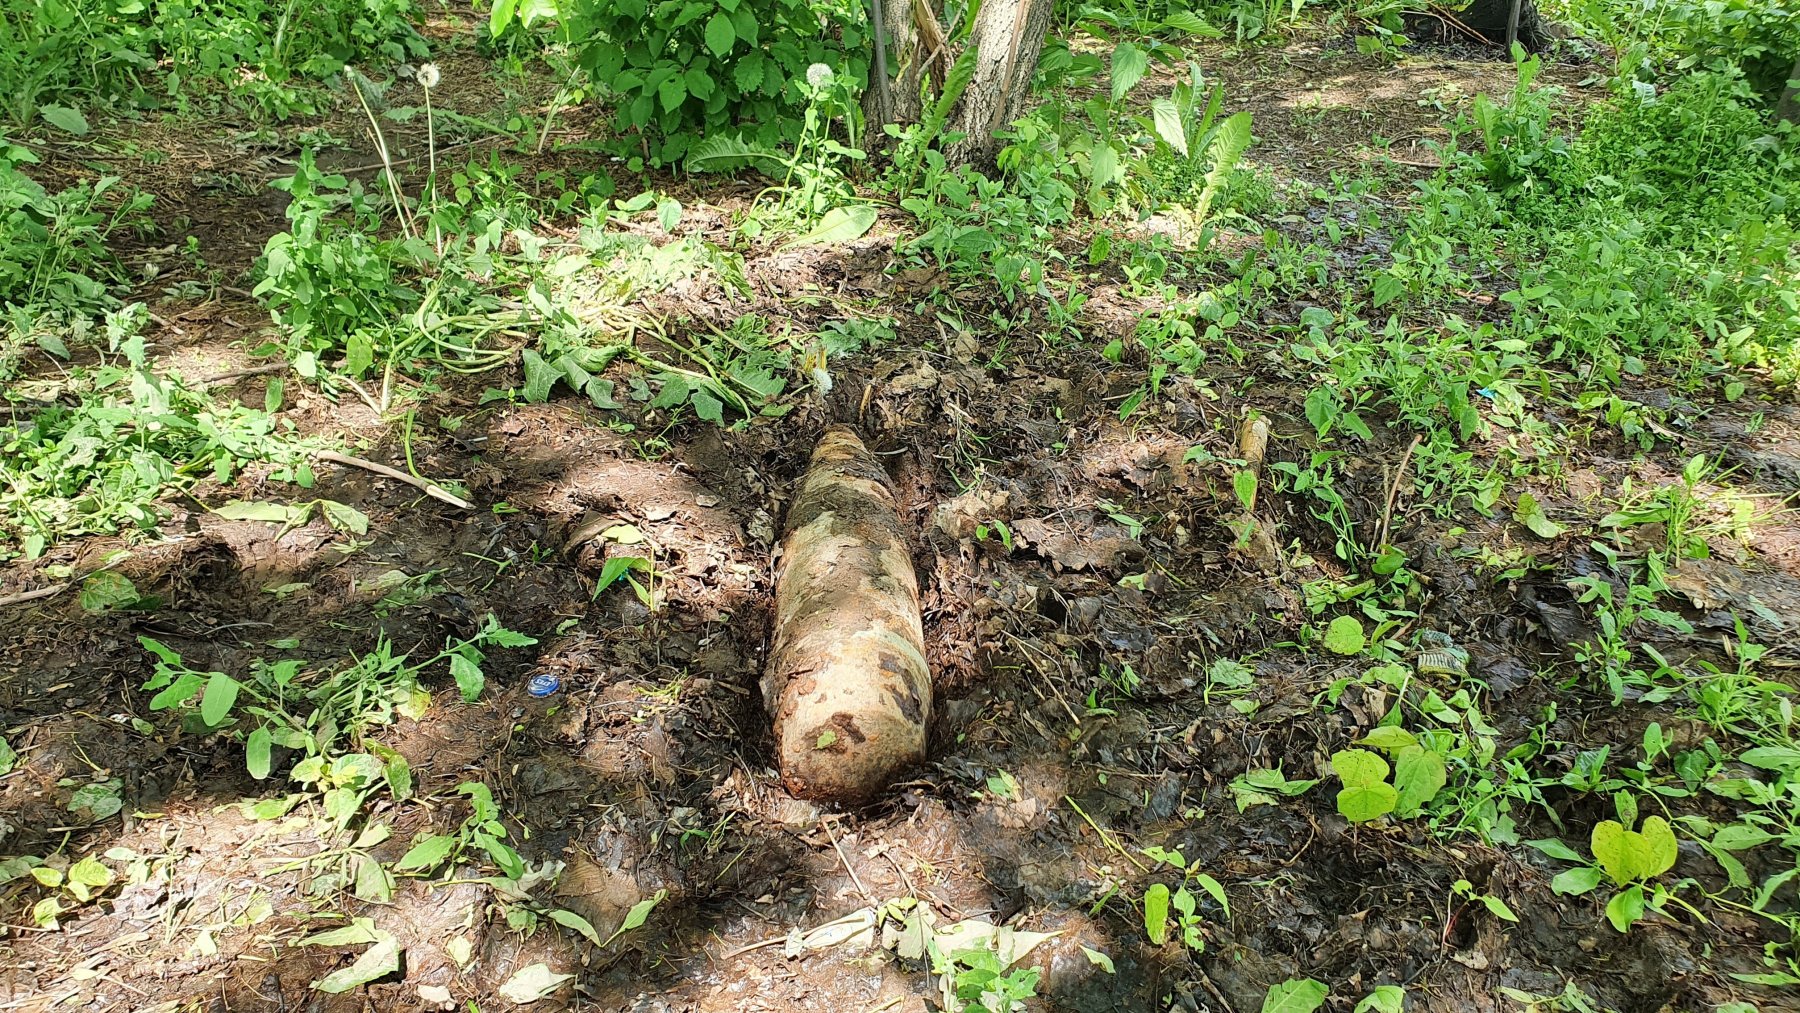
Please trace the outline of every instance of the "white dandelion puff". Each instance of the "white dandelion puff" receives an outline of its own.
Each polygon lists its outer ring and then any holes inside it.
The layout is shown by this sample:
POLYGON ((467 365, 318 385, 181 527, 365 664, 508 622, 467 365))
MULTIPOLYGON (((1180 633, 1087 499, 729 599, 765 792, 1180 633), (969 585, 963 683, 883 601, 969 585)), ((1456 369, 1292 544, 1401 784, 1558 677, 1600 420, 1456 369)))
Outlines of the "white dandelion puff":
POLYGON ((416 79, 421 86, 428 90, 436 87, 441 79, 441 74, 438 66, 434 63, 425 63, 418 67, 416 74, 416 79))
POLYGON ((830 66, 822 63, 816 63, 809 66, 806 73, 806 78, 809 84, 816 90, 829 84, 833 80, 834 72, 830 66))

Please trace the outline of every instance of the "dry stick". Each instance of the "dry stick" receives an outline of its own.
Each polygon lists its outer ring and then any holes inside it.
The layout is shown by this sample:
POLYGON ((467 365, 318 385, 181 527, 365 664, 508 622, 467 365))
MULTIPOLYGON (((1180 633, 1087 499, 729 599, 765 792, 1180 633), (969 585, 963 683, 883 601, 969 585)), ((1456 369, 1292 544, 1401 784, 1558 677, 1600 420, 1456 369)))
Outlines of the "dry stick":
POLYGON ((382 464, 332 451, 324 451, 315 455, 319 460, 362 469, 409 485, 440 501, 465 510, 474 509, 473 504, 458 497, 432 482, 412 476, 382 464))
POLYGON ((281 372, 290 367, 286 361, 236 369, 208 376, 197 381, 199 386, 205 387, 232 380, 281 372))
POLYGON ((22 604, 56 595, 69 587, 70 583, 64 582, 29 591, 17 593, 0 598, 0 607, 22 604))
POLYGON ((852 882, 868 903, 873 907, 878 903, 863 884, 849 861, 831 827, 833 819, 828 817, 820 820, 820 824, 824 829, 852 882))
POLYGON ((1374 547, 1376 552, 1380 553, 1387 542, 1390 523, 1397 497, 1398 491, 1416 447, 1420 444, 1422 437, 1416 434, 1404 453, 1387 496, 1386 503, 1378 531, 1378 538, 1374 547))

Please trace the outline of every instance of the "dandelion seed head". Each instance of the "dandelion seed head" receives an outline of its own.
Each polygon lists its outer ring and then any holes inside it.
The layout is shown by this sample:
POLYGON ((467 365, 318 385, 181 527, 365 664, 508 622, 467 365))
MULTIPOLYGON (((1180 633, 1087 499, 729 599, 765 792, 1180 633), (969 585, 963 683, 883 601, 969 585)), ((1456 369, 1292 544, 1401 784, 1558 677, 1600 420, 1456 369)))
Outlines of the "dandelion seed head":
POLYGON ((428 90, 436 87, 442 78, 438 66, 434 63, 424 63, 417 68, 416 79, 421 86, 428 90))
POLYGON ((833 80, 834 72, 830 66, 822 63, 816 63, 809 66, 806 73, 806 78, 809 84, 815 89, 821 88, 827 85, 833 80))

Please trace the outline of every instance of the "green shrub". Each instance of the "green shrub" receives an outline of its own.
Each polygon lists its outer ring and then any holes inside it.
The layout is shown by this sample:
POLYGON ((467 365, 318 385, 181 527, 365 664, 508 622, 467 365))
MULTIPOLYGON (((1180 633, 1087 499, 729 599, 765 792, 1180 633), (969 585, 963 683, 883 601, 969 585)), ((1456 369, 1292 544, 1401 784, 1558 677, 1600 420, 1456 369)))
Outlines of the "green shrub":
MULTIPOLYGON (((593 80, 611 91, 616 150, 624 154, 647 153, 653 165, 678 162, 694 142, 705 136, 740 134, 757 145, 774 148, 797 139, 808 97, 802 86, 809 65, 824 64, 860 92, 868 83, 867 47, 862 32, 867 19, 861 4, 842 0, 664 0, 534 0, 530 7, 540 12, 547 6, 593 80)), ((490 28, 497 35, 516 19, 530 23, 545 15, 527 16, 518 0, 502 0, 494 5, 490 28)))

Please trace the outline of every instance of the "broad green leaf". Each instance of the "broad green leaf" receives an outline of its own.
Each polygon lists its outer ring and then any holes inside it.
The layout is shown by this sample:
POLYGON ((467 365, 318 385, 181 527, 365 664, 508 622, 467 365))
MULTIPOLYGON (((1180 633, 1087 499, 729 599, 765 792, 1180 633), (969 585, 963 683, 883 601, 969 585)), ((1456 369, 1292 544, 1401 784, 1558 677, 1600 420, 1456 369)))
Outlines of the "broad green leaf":
POLYGON ((1606 820, 1599 823, 1593 828, 1590 838, 1590 848, 1598 864, 1615 883, 1624 884, 1633 878, 1634 865, 1626 849, 1624 826, 1616 821, 1606 820))
POLYGON ((452 653, 449 658, 451 673, 465 702, 473 703, 478 699, 485 686, 485 677, 479 665, 474 661, 460 653, 452 653))
POLYGON ((722 59, 730 53, 737 39, 737 34, 730 18, 724 11, 713 14, 706 24, 704 31, 705 44, 714 56, 722 59))
POLYGON ((813 229, 789 242, 786 246, 829 245, 850 242, 866 234, 878 218, 876 207, 868 204, 854 204, 832 208, 825 213, 813 229))
POLYGON ((1359 744, 1371 746, 1391 753, 1395 753, 1418 744, 1418 738, 1397 725, 1376 727, 1369 734, 1359 741, 1359 744))
POLYGON ((122 779, 110 778, 105 781, 86 785, 73 792, 67 808, 72 812, 86 812, 95 820, 106 819, 118 813, 124 807, 121 795, 122 779))
POLYGON ((453 835, 434 835, 425 838, 411 848, 394 866, 395 870, 403 872, 421 870, 431 870, 447 859, 459 840, 453 835))
POLYGON ((578 932, 596 946, 602 946, 602 941, 593 925, 587 920, 575 912, 564 909, 556 909, 549 912, 550 919, 555 922, 578 932))
POLYGON ((1605 876, 1603 870, 1597 867, 1584 865, 1566 870, 1554 877, 1551 884, 1554 893, 1567 896, 1578 896, 1588 893, 1598 886, 1605 876))
POLYGON ((784 156, 773 149, 745 142, 740 136, 717 133, 704 137, 690 146, 683 162, 689 172, 733 172, 747 166, 773 178, 779 178, 785 171, 784 156))
POLYGON ((1112 958, 1107 954, 1084 945, 1081 947, 1084 955, 1092 965, 1099 968, 1107 974, 1115 974, 1116 970, 1112 958))
POLYGON ((1331 764, 1334 772, 1346 786, 1361 786, 1375 784, 1385 781, 1390 771, 1388 763, 1377 753, 1360 749, 1346 749, 1333 754, 1331 764))
POLYGON ((1405 990, 1403 986, 1395 985, 1380 985, 1375 988, 1353 1008, 1353 1013, 1403 1013, 1405 1000, 1405 990))
POLYGON ((171 707, 179 707, 208 683, 197 671, 184 671, 160 693, 149 698, 149 710, 154 711, 166 711, 171 707))
POLYGON ((1152 944, 1160 946, 1167 941, 1167 936, 1170 895, 1169 887, 1161 882, 1152 885, 1145 891, 1143 919, 1147 937, 1152 944))
POLYGON ((1395 784, 1398 794, 1395 810, 1400 817, 1411 817, 1436 797, 1447 781, 1446 765, 1442 756, 1417 744, 1401 750, 1395 761, 1395 784))
POLYGON ((1270 986, 1261 1007, 1261 1013, 1312 1013, 1323 1005, 1328 992, 1327 985, 1311 978, 1288 981, 1270 986))
POLYGON ((1334 653, 1345 656, 1359 654, 1367 644, 1361 622, 1353 616, 1346 616, 1335 617, 1327 627, 1323 642, 1325 647, 1334 653))
POLYGON ((1606 905, 1605 913, 1609 921, 1619 933, 1626 933, 1631 925, 1642 918, 1645 910, 1645 901, 1642 888, 1634 883, 1615 894, 1606 905))
POLYGON ((1337 803, 1338 812, 1351 822, 1368 822, 1394 811, 1398 796, 1394 787, 1384 782, 1347 787, 1338 794, 1337 803))
POLYGON ((320 505, 324 515, 330 525, 335 529, 359 535, 367 535, 369 527, 369 519, 367 515, 355 508, 342 503, 330 500, 321 500, 320 505))
POLYGON ((103 889, 113 882, 113 871, 90 855, 81 859, 69 867, 65 878, 71 884, 79 884, 92 890, 103 889))
POLYGON ((240 684, 229 676, 221 672, 213 672, 207 681, 200 705, 200 713, 203 720, 209 727, 215 727, 222 724, 229 716, 239 694, 240 684))
POLYGON ((1111 94, 1113 101, 1118 102, 1141 81, 1148 69, 1149 61, 1147 53, 1137 45, 1129 42, 1121 42, 1115 47, 1111 59, 1111 94))
POLYGON ((103 612, 135 604, 140 600, 141 596, 132 581, 120 574, 103 570, 90 575, 82 581, 79 600, 82 610, 90 612, 103 612))
POLYGON ((397 972, 400 968, 400 949, 397 941, 391 934, 377 930, 378 940, 360 955, 351 966, 334 971, 311 985, 314 989, 331 994, 342 993, 397 972))
POLYGON ((1200 37, 1209 38, 1220 38, 1224 36, 1223 30, 1211 25, 1194 13, 1186 10, 1172 11, 1164 20, 1163 24, 1170 28, 1200 37))
POLYGON ((0 777, 10 772, 16 767, 18 753, 6 742, 5 738, 0 738, 0 777))
POLYGON ((515 972, 499 989, 500 994, 513 1003, 528 1004, 547 997, 576 976, 569 974, 559 974, 551 971, 546 964, 540 962, 529 965, 515 972))
POLYGON ((246 737, 245 747, 246 767, 252 777, 259 780, 264 779, 268 776, 271 765, 271 754, 272 736, 267 726, 259 726, 246 737))
POLYGON ((1514 515, 1516 520, 1541 538, 1548 540, 1557 538, 1566 532, 1566 527, 1549 519, 1541 506, 1531 493, 1520 493, 1514 515))
POLYGON ((1645 847, 1639 856, 1640 864, 1638 870, 1639 878, 1652 878, 1670 870, 1678 859, 1678 845, 1671 827, 1663 817, 1653 815, 1645 819, 1638 834, 1645 847))
POLYGON ((1159 137, 1184 157, 1188 155, 1188 144, 1185 130, 1178 108, 1169 97, 1161 97, 1151 101, 1150 105, 1154 127, 1159 137))
POLYGON ((1483 894, 1480 898, 1488 911, 1501 920, 1511 923, 1517 923, 1519 920, 1509 906, 1500 898, 1496 896, 1483 894))
POLYGON ((1223 913, 1229 918, 1230 914, 1230 909, 1226 894, 1222 885, 1213 877, 1206 873, 1202 872, 1195 874, 1195 880, 1220 906, 1223 913))
POLYGON ((69 107, 57 105, 45 105, 40 107, 40 114, 45 121, 60 130, 78 136, 86 136, 90 131, 90 125, 79 110, 69 107))
POLYGON ((307 946, 341 946, 364 945, 378 941, 382 933, 374 927, 372 919, 364 917, 352 918, 351 924, 336 929, 326 930, 300 940, 296 945, 307 946))
POLYGON ((233 501, 213 509, 214 514, 229 520, 259 521, 286 525, 300 523, 310 511, 309 508, 270 502, 233 501))
POLYGON ((1800 772, 1800 749, 1790 747, 1766 746, 1749 749, 1740 754, 1738 758, 1744 763, 1763 769, 1789 773, 1800 772))

